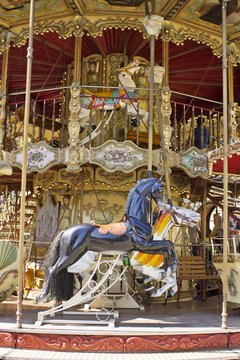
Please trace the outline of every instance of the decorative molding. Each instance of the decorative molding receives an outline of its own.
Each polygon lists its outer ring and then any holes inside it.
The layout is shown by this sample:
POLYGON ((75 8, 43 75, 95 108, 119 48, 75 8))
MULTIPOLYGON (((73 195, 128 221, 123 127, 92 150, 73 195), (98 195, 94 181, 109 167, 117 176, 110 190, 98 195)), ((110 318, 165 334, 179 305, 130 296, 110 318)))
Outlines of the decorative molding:
MULTIPOLYGON (((60 163, 59 158, 59 149, 53 148, 46 143, 42 141, 35 144, 28 144, 27 159, 27 173, 34 171, 42 172, 55 165, 60 163)), ((16 166, 20 168, 22 167, 23 155, 23 150, 21 147, 20 149, 12 151, 11 156, 11 165, 16 166)))
POLYGON ((176 4, 167 14, 164 18, 167 20, 171 19, 185 4, 186 2, 187 4, 188 0, 178 0, 176 4))
POLYGON ((195 1, 193 6, 188 6, 186 10, 189 15, 188 14, 188 19, 190 20, 194 20, 199 17, 198 11, 203 3, 206 1, 204 0, 198 0, 196 3, 195 1))
POLYGON ((191 147, 191 148, 185 151, 179 153, 178 164, 177 166, 182 169, 191 177, 193 177, 200 176, 204 178, 208 178, 207 154, 208 153, 207 149, 200 150, 200 149, 193 147, 191 147))
MULTIPOLYGON (((67 38, 71 36, 75 33, 83 35, 85 30, 92 36, 96 37, 102 35, 102 31, 108 28, 115 28, 128 29, 132 28, 141 32, 147 35, 145 31, 144 26, 140 19, 136 18, 135 19, 116 17, 109 17, 105 19, 99 19, 94 23, 88 19, 80 15, 76 15, 71 19, 68 18, 64 20, 50 19, 38 22, 34 25, 34 34, 42 34, 46 32, 52 32, 56 31, 60 37, 67 38)), ((12 33, 11 41, 18 45, 23 45, 27 41, 29 34, 29 29, 24 27, 19 34, 15 33, 12 33)))
MULTIPOLYGON (((211 177, 213 170, 213 164, 217 162, 217 160, 221 158, 223 159, 224 153, 224 148, 222 147, 219 148, 212 151, 208 152, 207 156, 208 158, 208 168, 209 174, 211 177)), ((240 155, 240 141, 238 141, 236 142, 228 145, 227 153, 230 158, 233 154, 237 154, 240 155)))
POLYGON ((185 27, 187 28, 181 27, 177 29, 176 29, 174 25, 172 25, 170 29, 170 38, 172 42, 178 45, 183 44, 185 40, 191 40, 195 41, 199 43, 205 44, 211 48, 213 52, 213 54, 219 57, 223 56, 222 55, 222 45, 219 36, 219 39, 215 37, 213 37, 208 33, 191 28, 185 27))
POLYGON ((229 348, 239 348, 240 344, 240 333, 235 333, 233 334, 229 334, 229 348))
POLYGON ((3 29, 0 25, 0 53, 4 52, 4 51, 10 47, 10 41, 12 41, 12 39, 13 33, 7 30, 8 29, 3 29))
MULTIPOLYGON (((74 15, 72 18, 68 17, 62 20, 54 19, 48 19, 36 23, 34 27, 34 34, 56 31, 60 37, 67 38, 75 34, 83 35, 85 29, 92 37, 102 36, 102 31, 108 28, 133 29, 142 32, 145 39, 148 35, 140 18, 134 18, 134 19, 126 17, 125 18, 112 16, 105 19, 99 19, 95 22, 93 22, 88 18, 78 15, 74 15)), ((188 25, 177 28, 177 22, 171 23, 167 20, 169 16, 164 20, 166 20, 162 31, 164 38, 171 39, 173 43, 178 45, 183 44, 185 40, 191 40, 205 44, 211 48, 215 56, 222 57, 222 46, 221 37, 215 37, 208 33, 203 31, 188 27, 188 25)), ((29 35, 29 28, 23 28, 19 34, 15 33, 9 33, 11 36, 11 41, 20 46, 25 43, 29 35)), ((233 63, 237 63, 240 62, 240 53, 239 48, 231 46, 229 53, 230 58, 233 63)), ((191 16, 195 15, 195 10, 191 9, 191 16)), ((178 10, 179 4, 177 4, 174 9, 178 10)), ((1 51, 5 50, 0 46, 0 50, 1 51)), ((182 0, 183 4, 186 0, 182 0)))
POLYGON ((77 172, 81 170, 80 166, 83 164, 88 162, 90 157, 90 150, 87 149, 83 147, 78 146, 76 146, 65 148, 65 150, 62 157, 61 158, 63 161, 67 166, 67 170, 71 172, 73 171, 77 171, 77 172))
POLYGON ((0 332, 0 346, 3 347, 14 347, 15 343, 15 335, 14 333, 0 332))
POLYGON ((147 150, 140 148, 133 143, 129 141, 125 141, 122 143, 117 142, 113 140, 110 140, 105 143, 99 147, 91 148, 90 153, 90 158, 89 163, 96 164, 102 167, 107 171, 112 172, 117 170, 121 170, 125 172, 130 172, 138 168, 147 164, 147 150))
POLYGON ((52 335, 18 334, 17 339, 17 348, 49 350, 62 351, 83 351, 116 352, 124 352, 124 342, 123 337, 119 336, 70 336, 52 335))
MULTIPOLYGON (((228 347, 228 334, 195 334, 188 335, 142 336, 102 336, 94 335, 90 336, 78 335, 72 335, 42 334, 20 334, 17 335, 17 348, 63 351, 74 351, 81 352, 85 351, 98 352, 128 353, 132 352, 136 353, 145 352, 181 351, 209 349, 219 349, 228 347)), ((240 333, 230 334, 232 347, 237 347, 237 343, 239 343, 239 339, 240 333)))
POLYGON ((133 337, 128 337, 126 340, 125 352, 136 352, 177 351, 196 350, 205 349, 222 348, 227 347, 228 343, 228 334, 209 334, 207 335, 181 335, 159 336, 133 337))

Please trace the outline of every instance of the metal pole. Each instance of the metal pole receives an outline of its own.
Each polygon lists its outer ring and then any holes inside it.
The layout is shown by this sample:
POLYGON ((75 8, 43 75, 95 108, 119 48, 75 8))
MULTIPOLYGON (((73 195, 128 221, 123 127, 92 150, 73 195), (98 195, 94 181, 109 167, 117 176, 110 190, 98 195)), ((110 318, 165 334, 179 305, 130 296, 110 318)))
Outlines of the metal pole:
POLYGON ((21 197, 20 220, 20 233, 19 244, 18 267, 18 294, 17 313, 16 311, 17 319, 17 328, 22 328, 22 309, 23 287, 23 276, 24 266, 23 262, 24 250, 24 235, 25 213, 26 176, 27 162, 27 150, 28 128, 29 121, 30 101, 30 97, 31 77, 32 69, 33 47, 33 40, 34 18, 34 14, 35 0, 31 0, 30 8, 29 31, 29 40, 27 52, 27 64, 26 87, 25 107, 24 126, 23 149, 22 171, 21 184, 21 197))
POLYGON ((223 279, 222 277, 223 287, 222 318, 222 328, 226 329, 227 327, 227 270, 227 249, 228 227, 228 157, 227 152, 228 148, 228 136, 227 107, 227 51, 226 20, 226 12, 227 2, 223 0, 222 3, 222 46, 223 50, 222 61, 223 88, 223 146, 224 150, 223 163, 223 279))
POLYGON ((149 103, 149 110, 148 131, 148 177, 152 177, 152 157, 153 137, 153 105, 154 107, 153 101, 154 81, 154 74, 155 54, 155 36, 151 34, 150 41, 150 82, 149 103))
POLYGON ((204 263, 206 260, 206 227, 207 221, 206 217, 207 213, 206 211, 207 201, 207 181, 205 180, 203 180, 203 195, 202 212, 202 235, 203 249, 203 253, 204 263))

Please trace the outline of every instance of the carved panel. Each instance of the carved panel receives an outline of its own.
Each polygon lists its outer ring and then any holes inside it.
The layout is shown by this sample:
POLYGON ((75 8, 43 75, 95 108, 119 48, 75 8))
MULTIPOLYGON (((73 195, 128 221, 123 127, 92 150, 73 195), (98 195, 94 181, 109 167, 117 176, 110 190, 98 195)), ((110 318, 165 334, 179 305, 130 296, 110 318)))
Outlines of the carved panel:
POLYGON ((1 332, 0 335, 0 346, 3 347, 14 347, 15 339, 15 334, 13 333, 1 332))
MULTIPOLYGON (((228 348, 228 336, 229 338, 229 348, 235 348, 239 347, 240 339, 240 333, 230 334, 197 334, 154 336, 104 336, 94 335, 90 336, 78 335, 40 334, 23 334, 17 334, 17 348, 63 351, 74 351, 81 352, 85 351, 100 352, 148 352, 179 351, 190 351, 195 350, 228 348)), ((14 335, 7 333, 0 333, 0 346, 10 347, 14 345, 14 335)))
POLYGON ((240 333, 236 333, 234 334, 230 334, 229 337, 229 347, 232 348, 239 348, 240 346, 240 333))
POLYGON ((122 143, 118 143, 114 140, 110 140, 101 146, 95 148, 91 148, 91 153, 89 162, 95 164, 99 165, 107 171, 113 172, 111 171, 121 170, 125 172, 130 172, 137 168, 147 164, 147 150, 142 149, 137 146, 133 143, 129 141, 126 141, 122 143))
POLYGON ((175 335, 165 336, 133 337, 129 337, 126 341, 125 352, 147 352, 166 351, 197 350, 209 348, 222 348, 227 347, 228 341, 228 334, 212 334, 210 335, 175 335))
MULTIPOLYGON (((37 171, 42 172, 51 167, 59 163, 59 149, 53 148, 43 141, 36 144, 28 144, 27 161, 27 172, 37 171)), ((23 150, 22 148, 12 151, 11 156, 12 157, 11 164, 16 166, 20 168, 22 167, 23 157, 23 150)))
POLYGON ((48 335, 18 334, 17 341, 17 348, 50 350, 63 351, 92 351, 115 352, 124 352, 124 341, 121 337, 109 336, 72 336, 48 335))
POLYGON ((193 147, 185 151, 180 153, 178 167, 182 168, 189 176, 193 177, 200 176, 206 178, 208 177, 207 158, 207 149, 201 150, 198 149, 194 147, 193 147))

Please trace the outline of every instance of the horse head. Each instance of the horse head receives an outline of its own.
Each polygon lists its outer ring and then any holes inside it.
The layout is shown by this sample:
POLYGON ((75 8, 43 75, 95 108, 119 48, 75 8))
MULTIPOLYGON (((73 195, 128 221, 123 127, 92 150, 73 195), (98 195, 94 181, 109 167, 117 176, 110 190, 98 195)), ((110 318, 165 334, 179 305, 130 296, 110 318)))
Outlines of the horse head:
POLYGON ((155 201, 157 205, 159 201, 164 202, 164 189, 163 184, 161 179, 156 180, 156 181, 152 187, 151 190, 151 195, 154 201, 155 201))
POLYGON ((138 60, 134 60, 134 61, 130 63, 126 66, 121 67, 118 71, 119 71, 118 77, 119 81, 119 86, 126 88, 130 89, 128 88, 135 89, 136 87, 134 80, 133 82, 132 76, 134 73, 140 69, 140 63, 138 60))
POLYGON ((148 178, 144 179, 138 181, 136 185, 130 190, 127 201, 125 211, 126 214, 137 218, 144 222, 148 222, 147 219, 148 218, 147 213, 147 202, 148 204, 147 197, 150 195, 157 204, 159 199, 162 199, 163 190, 162 181, 156 178, 148 178))

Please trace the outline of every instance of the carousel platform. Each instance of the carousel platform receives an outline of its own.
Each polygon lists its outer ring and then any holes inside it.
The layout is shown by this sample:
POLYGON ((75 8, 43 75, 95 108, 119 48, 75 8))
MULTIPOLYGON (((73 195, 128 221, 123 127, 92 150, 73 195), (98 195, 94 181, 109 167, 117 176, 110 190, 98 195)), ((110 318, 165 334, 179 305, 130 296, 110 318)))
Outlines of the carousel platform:
POLYGON ((170 302, 165 305, 157 303, 147 306, 143 312, 137 309, 119 309, 119 316, 116 320, 115 327, 111 328, 103 323, 96 325, 69 325, 46 324, 39 326, 35 325, 38 312, 47 309, 51 305, 34 305, 32 300, 23 300, 23 325, 21 329, 16 328, 16 313, 17 301, 14 297, 10 300, 0 304, 0 345, 2 349, 29 350, 67 352, 83 352, 94 353, 98 352, 125 353, 169 353, 213 350, 240 351, 240 313, 233 304, 229 305, 228 330, 221 329, 221 308, 218 304, 217 297, 213 296, 208 298, 205 302, 198 300, 181 301, 181 307, 177 306, 176 302, 170 302))

